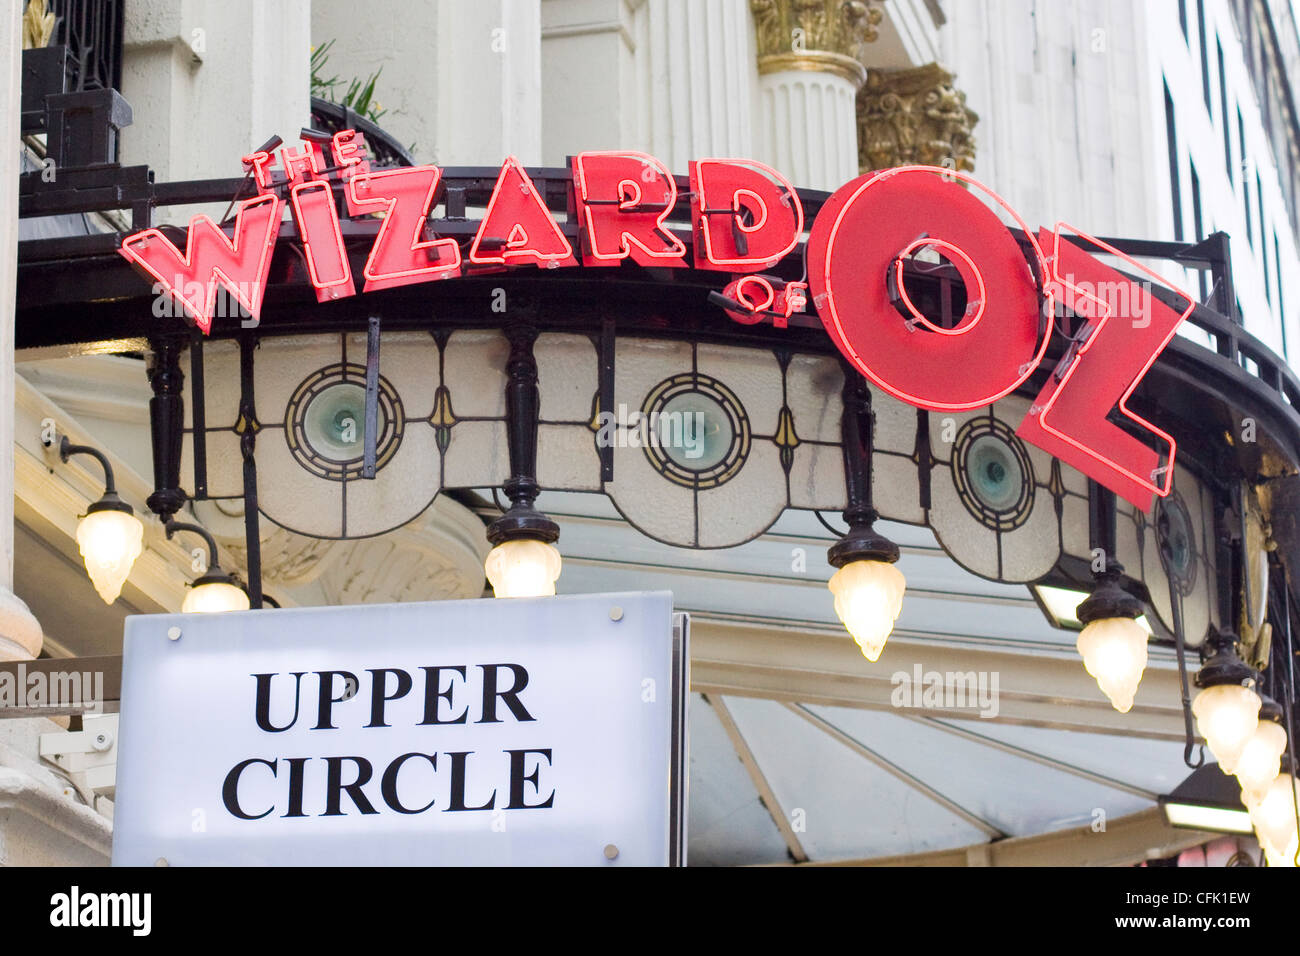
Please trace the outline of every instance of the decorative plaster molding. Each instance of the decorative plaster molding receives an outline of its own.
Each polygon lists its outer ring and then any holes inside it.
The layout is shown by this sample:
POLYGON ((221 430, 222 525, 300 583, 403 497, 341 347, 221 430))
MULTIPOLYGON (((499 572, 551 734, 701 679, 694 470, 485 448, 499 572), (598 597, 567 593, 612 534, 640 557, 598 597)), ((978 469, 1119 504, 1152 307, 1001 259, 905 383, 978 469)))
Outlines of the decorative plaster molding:
MULTIPOLYGON (((292 602, 294 590, 318 584, 330 604, 385 603, 480 597, 484 583, 483 562, 488 550, 481 519, 455 501, 440 495, 422 515, 403 528, 374 538, 342 541, 310 538, 262 521, 262 580, 286 606, 292 602)), ((241 505, 237 502, 197 502, 194 508, 200 522, 212 532, 223 552, 229 555, 230 567, 243 570, 247 566, 241 505)))
POLYGON ((9 661, 34 659, 40 654, 43 642, 43 634, 41 626, 26 604, 7 588, 0 587, 0 661, 9 661))
POLYGON ((960 171, 973 171, 975 156, 973 129, 979 116, 967 107, 965 94, 954 86, 954 76, 934 62, 918 68, 894 71, 868 70, 866 83, 857 97, 859 163, 861 172, 912 164, 943 166, 960 171))

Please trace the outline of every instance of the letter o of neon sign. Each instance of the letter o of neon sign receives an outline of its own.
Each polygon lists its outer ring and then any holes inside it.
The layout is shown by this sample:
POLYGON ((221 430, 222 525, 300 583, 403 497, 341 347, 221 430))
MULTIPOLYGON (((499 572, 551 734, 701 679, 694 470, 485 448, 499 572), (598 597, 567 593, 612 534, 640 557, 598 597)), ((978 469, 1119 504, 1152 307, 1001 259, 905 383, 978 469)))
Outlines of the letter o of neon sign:
POLYGON ((1037 285, 1019 243, 989 207, 953 180, 958 178, 992 198, 1023 229, 1044 276, 1047 265, 1034 235, 999 197, 967 175, 936 167, 912 166, 861 176, 835 192, 817 215, 807 245, 808 278, 823 325, 844 356, 874 384, 910 404, 935 411, 964 410, 987 405, 1019 388, 1042 359, 1050 336, 1040 334, 1040 303, 1037 285), (922 246, 937 248, 953 262, 967 287, 968 315, 951 330, 936 329, 918 314, 899 281, 904 304, 924 328, 913 331, 890 302, 886 280, 888 269, 899 269, 896 259, 922 246))

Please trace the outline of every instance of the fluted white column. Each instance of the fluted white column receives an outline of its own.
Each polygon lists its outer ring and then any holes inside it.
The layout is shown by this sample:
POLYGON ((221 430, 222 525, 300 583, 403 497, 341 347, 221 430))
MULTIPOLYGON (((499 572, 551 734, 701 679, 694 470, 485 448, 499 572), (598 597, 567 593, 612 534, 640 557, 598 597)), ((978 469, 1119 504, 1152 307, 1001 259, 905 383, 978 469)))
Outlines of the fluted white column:
POLYGON ((866 45, 877 41, 883 13, 879 6, 835 0, 750 0, 751 21, 755 35, 759 84, 758 158, 781 171, 797 186, 833 191, 858 174, 856 95, 867 78, 862 59, 866 45))
POLYGON ((855 103, 857 86, 839 74, 799 69, 767 73, 760 77, 759 108, 762 150, 759 158, 784 174, 798 187, 834 190, 858 175, 855 103))
POLYGON ((644 38, 637 51, 643 113, 641 136, 646 150, 662 160, 676 173, 685 173, 690 160, 705 157, 752 157, 754 153, 758 75, 748 0, 652 0, 640 13, 639 36, 644 38))
POLYGON ((35 658, 40 652, 43 641, 42 629, 23 601, 13 593, 14 496, 14 331, 17 264, 19 151, 20 135, 21 36, 22 3, 10 2, 0 8, 0 74, 5 80, 3 87, 4 107, 0 111, 0 137, 11 145, 2 151, 0 162, 0 660, 21 660, 35 658))

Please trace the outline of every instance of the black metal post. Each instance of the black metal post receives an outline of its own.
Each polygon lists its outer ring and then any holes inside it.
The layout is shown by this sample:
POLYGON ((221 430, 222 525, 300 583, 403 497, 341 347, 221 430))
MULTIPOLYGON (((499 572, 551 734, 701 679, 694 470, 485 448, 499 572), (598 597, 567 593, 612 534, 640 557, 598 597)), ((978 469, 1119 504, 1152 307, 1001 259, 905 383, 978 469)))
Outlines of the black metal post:
POLYGON ((378 391, 380 360, 381 319, 377 316, 370 316, 368 321, 364 424, 363 465, 361 475, 362 479, 374 479, 376 475, 377 446, 379 429, 378 412, 378 391))
POLYGON ((251 609, 262 608, 262 580, 256 463, 255 458, 256 433, 259 427, 255 407, 254 384, 254 351, 257 343, 252 335, 246 334, 240 340, 241 395, 240 404, 240 446, 243 463, 244 509, 247 560, 248 588, 251 609))
POLYGON ((846 484, 846 507, 842 515, 849 526, 848 532, 828 550, 828 562, 837 568, 856 560, 873 560, 894 563, 900 558, 897 544, 874 530, 873 525, 878 516, 872 502, 871 473, 872 438, 874 425, 870 391, 865 379, 853 368, 845 363, 842 402, 841 434, 846 484))
POLYGON ((486 536, 493 545, 509 539, 530 538, 550 543, 559 539, 559 525, 533 507, 540 490, 536 477, 536 451, 540 396, 537 364, 532 350, 539 331, 530 323, 515 323, 505 331, 511 346, 507 369, 506 397, 508 442, 511 474, 502 487, 511 504, 508 511, 489 525, 486 536))
POLYGON ((196 329, 192 335, 189 348, 190 361, 192 430, 191 435, 194 475, 194 499, 199 500, 207 498, 206 421, 203 339, 202 333, 196 329))
POLYGON ((154 478, 154 490, 147 500, 147 505, 164 523, 172 518, 186 502, 188 496, 180 485, 180 465, 184 426, 183 375, 180 365, 180 355, 185 339, 174 337, 156 339, 152 344, 153 354, 148 376, 153 393, 150 403, 150 412, 154 478))

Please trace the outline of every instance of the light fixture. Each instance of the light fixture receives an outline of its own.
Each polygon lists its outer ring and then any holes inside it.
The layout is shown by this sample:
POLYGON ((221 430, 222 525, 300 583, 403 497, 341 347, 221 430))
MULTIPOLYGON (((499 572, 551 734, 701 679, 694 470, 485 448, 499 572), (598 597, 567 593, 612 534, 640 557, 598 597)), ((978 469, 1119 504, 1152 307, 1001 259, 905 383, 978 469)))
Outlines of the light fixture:
POLYGON ((871 393, 863 376, 845 363, 842 396, 841 436, 846 490, 846 505, 843 516, 849 528, 828 551, 828 563, 837 570, 827 583, 834 597, 834 610, 869 662, 877 662, 899 616, 906 585, 905 577, 895 565, 900 555, 898 545, 873 528, 878 515, 872 503, 872 450, 874 415, 871 406, 871 393))
POLYGON ((511 474, 501 487, 511 503, 509 508, 488 526, 486 535, 493 548, 485 562, 485 572, 497 598, 518 598, 552 596, 562 567, 561 555, 554 543, 560 535, 559 525, 533 506, 541 488, 535 477, 539 394, 536 362, 532 351, 538 330, 528 325, 518 324, 506 329, 511 348, 507 369, 507 433, 511 474))
POLYGON ((1077 649, 1083 658, 1086 670, 1096 681, 1115 709, 1121 713, 1130 711, 1148 659, 1147 632, 1136 622, 1142 611, 1142 604, 1118 585, 1120 568, 1112 563, 1111 570, 1099 575, 1098 584, 1090 596, 1077 606, 1077 619, 1084 625, 1076 641, 1077 649))
MULTIPOLYGON (((1083 626, 1077 615, 1078 606, 1089 597, 1089 592, 1080 589, 1037 583, 1029 586, 1032 595, 1051 625, 1058 628, 1070 630, 1080 630, 1083 626)), ((1147 615, 1142 614, 1135 620, 1149 638, 1155 635, 1147 615)))
POLYGON ((549 596, 555 594, 555 583, 561 571, 562 560, 559 552, 552 543, 538 538, 513 538, 505 537, 492 549, 485 562, 485 571, 497 598, 508 598, 549 596))
POLYGON ((1298 842, 1297 831, 1295 793, 1296 780, 1292 773, 1282 772, 1277 775, 1262 794, 1250 798, 1247 804, 1257 837, 1265 851, 1271 865, 1293 865, 1298 842))
POLYGON ((1247 834, 1253 832, 1253 824, 1248 810, 1243 808, 1243 795, 1235 780, 1219 771, 1214 764, 1206 764, 1196 770, 1169 794, 1158 796, 1158 802, 1170 825, 1194 830, 1247 834))
POLYGON ((1283 724, 1283 712, 1281 706, 1270 698, 1264 697, 1255 731, 1247 741, 1236 763, 1234 772, 1244 792, 1253 795, 1262 795, 1280 772, 1282 755, 1287 746, 1287 734, 1283 724))
POLYGON ((87 572, 96 591, 106 604, 112 604, 118 597, 135 561, 142 552, 143 526, 130 505, 121 500, 116 491, 112 468, 106 456, 95 448, 70 443, 66 436, 62 436, 59 445, 60 459, 65 462, 73 455, 89 455, 99 462, 105 472, 105 491, 101 498, 90 505, 78 524, 76 538, 87 572))
POLYGON ((868 518, 856 520, 850 517, 850 529, 828 552, 828 562, 838 569, 827 584, 834 596, 834 607, 837 615, 869 661, 877 661, 900 613, 906 584, 904 575, 894 566, 900 555, 896 544, 873 530, 873 514, 868 518))
POLYGON ((216 543, 211 534, 201 526, 184 522, 168 521, 165 526, 166 535, 169 540, 175 533, 184 531, 199 534, 208 546, 209 556, 206 569, 200 577, 196 578, 184 600, 181 609, 183 613, 213 613, 250 610, 250 598, 246 591, 235 583, 234 578, 219 567, 216 543))
POLYGON ((1262 701, 1253 688, 1255 674, 1237 657, 1233 636, 1222 632, 1214 632, 1205 642, 1214 652, 1196 675, 1196 685, 1202 688, 1192 703, 1198 729, 1225 774, 1235 772, 1236 764, 1257 726, 1262 701))

